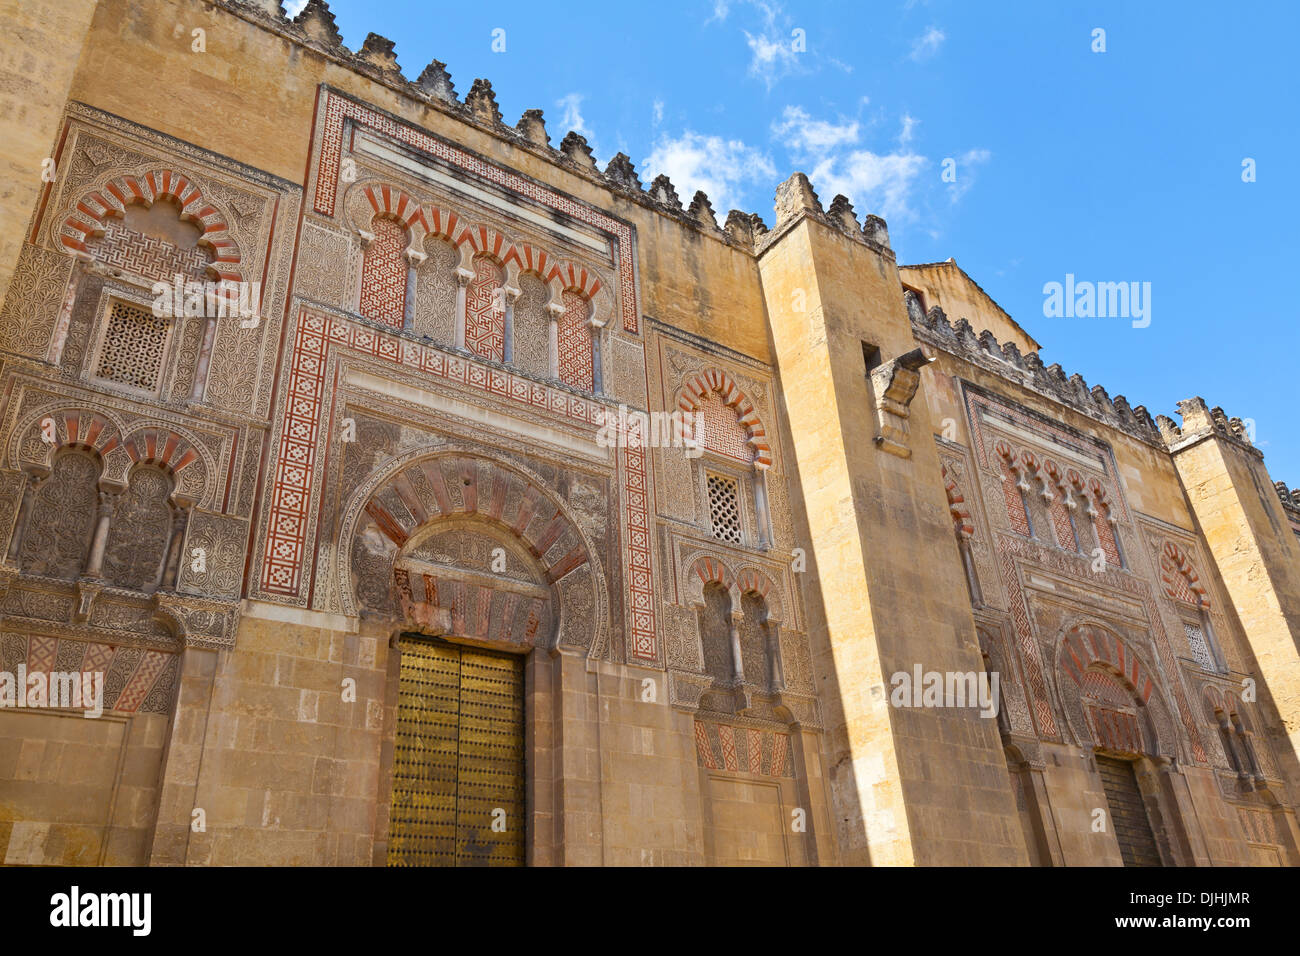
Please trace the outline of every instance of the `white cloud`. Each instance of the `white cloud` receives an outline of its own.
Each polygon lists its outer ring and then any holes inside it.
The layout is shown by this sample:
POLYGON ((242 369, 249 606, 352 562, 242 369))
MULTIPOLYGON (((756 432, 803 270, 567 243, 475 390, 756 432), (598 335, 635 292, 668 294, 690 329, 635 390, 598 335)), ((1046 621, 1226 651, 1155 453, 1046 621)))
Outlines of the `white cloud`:
POLYGON ((946 38, 945 33, 932 25, 928 30, 914 41, 910 55, 911 59, 919 62, 935 55, 946 38))
MULTIPOLYGON (((858 145, 861 133, 859 121, 841 118, 836 122, 814 118, 799 106, 789 106, 784 111, 781 120, 772 126, 773 135, 786 142, 793 162, 804 167, 825 205, 835 194, 842 193, 853 201, 860 215, 868 212, 903 221, 911 215, 910 199, 919 175, 930 162, 925 157, 905 149, 885 155, 865 148, 850 148, 858 145)), ((906 117, 915 126, 916 120, 906 117)))
POLYGON ((902 145, 910 143, 914 135, 914 128, 921 123, 909 114, 904 114, 901 121, 902 125, 898 138, 898 142, 902 145))
POLYGON ((664 104, 662 100, 656 99, 653 103, 653 124, 657 126, 662 122, 664 113, 664 104))
POLYGON ((784 76, 794 71, 797 63, 797 55, 789 38, 768 32, 757 36, 744 30, 747 43, 752 54, 749 70, 750 74, 762 78, 769 89, 784 76))
POLYGON ((930 162, 923 156, 911 153, 878 154, 870 150, 854 150, 843 156, 827 157, 810 170, 809 177, 826 206, 835 194, 843 194, 853 201, 860 215, 874 213, 888 220, 906 221, 912 214, 910 199, 918 176, 930 162))
POLYGON ((973 186, 976 176, 975 169, 991 160, 991 154, 989 150, 981 148, 973 148, 956 158, 956 181, 947 184, 950 201, 955 204, 973 186))
POLYGON ((575 132, 585 137, 593 152, 597 151, 594 134, 586 125, 581 112, 582 94, 571 93, 556 101, 556 105, 563 110, 559 123, 560 136, 566 135, 569 130, 575 132))
POLYGON ((308 0, 286 0, 284 5, 287 17, 291 19, 297 16, 304 9, 307 4, 308 0))
POLYGON ((738 140, 727 140, 717 136, 706 136, 687 129, 680 137, 661 137, 641 167, 645 171, 644 180, 663 173, 671 179, 685 205, 699 189, 707 194, 720 221, 724 219, 729 209, 738 206, 743 185, 751 182, 772 183, 777 175, 775 167, 765 153, 738 140))
POLYGON ((772 133, 783 140, 794 154, 805 155, 825 152, 843 144, 856 143, 859 137, 859 123, 855 121, 843 121, 839 124, 814 119, 802 108, 788 105, 783 112, 781 120, 772 124, 772 133))

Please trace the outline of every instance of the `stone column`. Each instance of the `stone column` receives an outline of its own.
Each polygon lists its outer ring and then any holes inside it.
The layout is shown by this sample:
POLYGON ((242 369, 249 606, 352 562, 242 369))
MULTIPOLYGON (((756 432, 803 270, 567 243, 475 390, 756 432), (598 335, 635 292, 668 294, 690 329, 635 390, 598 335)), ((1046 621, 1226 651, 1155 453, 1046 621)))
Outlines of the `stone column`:
POLYGON ((211 836, 193 831, 196 809, 204 810, 205 824, 208 829, 221 821, 214 818, 216 806, 199 806, 198 788, 218 655, 215 650, 187 647, 183 652, 175 715, 168 729, 170 735, 164 755, 158 811, 150 857, 150 865, 183 865, 188 862, 205 863, 211 851, 211 836), (198 842, 191 853, 191 837, 198 842))
POLYGON ((98 491, 98 512, 88 560, 84 574, 85 578, 96 579, 103 578, 102 569, 109 531, 117 502, 122 490, 101 486, 98 491))
POLYGON ((190 396, 191 402, 200 402, 203 398, 206 391, 217 325, 216 320, 212 318, 203 319, 204 326, 199 355, 196 364, 193 384, 190 396))
POLYGON ((467 305, 467 287, 475 277, 475 273, 471 270, 460 267, 455 271, 458 285, 455 320, 454 347, 458 350, 464 351, 466 347, 467 305))
POLYGON ((505 313, 504 324, 503 362, 508 365, 514 363, 514 303, 522 293, 522 289, 507 285, 502 287, 505 313))
POLYGON ((416 301, 417 269, 427 258, 426 254, 412 247, 405 250, 405 254, 408 264, 406 291, 404 310, 403 328, 408 330, 412 327, 416 301))
POLYGON ((602 353, 601 340, 605 324, 592 319, 590 323, 592 340, 593 382, 593 393, 597 395, 604 395, 603 384, 602 353))
POLYGON ((732 610, 728 616, 729 638, 733 656, 733 679, 738 685, 744 682, 744 673, 742 651, 739 633, 739 625, 744 619, 742 611, 732 610))
POLYGON ((22 541, 25 536, 36 494, 40 486, 48 476, 48 472, 39 472, 31 469, 26 474, 22 498, 9 546, 7 561, 10 565, 18 566, 22 541))
POLYGON ((755 463, 754 476, 756 517, 758 528, 758 544, 760 548, 766 550, 771 546, 771 534, 768 503, 767 483, 766 478, 767 468, 755 463))
POLYGON ((1026 759, 1020 771, 1022 783, 1025 787, 1027 801, 1031 815, 1038 821, 1046 852, 1052 866, 1065 866, 1065 861, 1045 779, 1046 764, 1042 761, 1026 759))
POLYGON ((547 350, 548 362, 548 376, 554 379, 559 379, 558 319, 565 313, 564 305, 552 302, 547 304, 546 309, 549 317, 548 330, 548 346, 547 350))
POLYGON ((772 690, 779 693, 785 689, 784 670, 780 649, 780 641, 779 637, 781 626, 780 622, 769 619, 766 623, 768 631, 768 652, 771 663, 771 674, 772 690))
POLYGON ((158 579, 160 587, 167 590, 174 590, 178 579, 179 568, 182 557, 182 546, 186 529, 192 508, 177 503, 173 514, 171 531, 167 548, 165 549, 158 579))

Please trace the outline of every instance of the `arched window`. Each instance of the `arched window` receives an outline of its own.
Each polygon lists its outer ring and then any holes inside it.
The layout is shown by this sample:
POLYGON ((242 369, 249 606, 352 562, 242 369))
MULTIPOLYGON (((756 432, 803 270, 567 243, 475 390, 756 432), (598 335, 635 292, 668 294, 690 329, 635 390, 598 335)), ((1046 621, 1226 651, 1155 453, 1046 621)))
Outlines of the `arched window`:
POLYGON ((359 306, 359 312, 365 317, 393 328, 400 329, 406 327, 406 310, 409 273, 409 265, 406 258, 407 236, 405 228, 398 222, 385 216, 377 216, 372 220, 371 229, 373 236, 366 243, 363 258, 359 306))
POLYGON ((98 459, 87 453, 69 449, 60 452, 54 461, 50 474, 36 491, 30 517, 21 543, 19 563, 24 572, 58 578, 75 579, 85 567, 98 512, 98 481, 101 469, 98 459))
POLYGON ((1026 451, 1021 457, 1023 469, 1018 487, 1026 514, 1031 536, 1045 544, 1055 543, 1049 516, 1049 503, 1052 497, 1051 493, 1042 477, 1038 473, 1038 464, 1036 458, 1026 451))
POLYGON ((1089 483, 1091 509, 1088 513, 1091 521, 1091 528, 1097 542, 1109 562, 1121 568, 1127 567, 1119 527, 1115 519, 1103 485, 1096 478, 1089 483))
POLYGON ((1245 770, 1258 780, 1262 780, 1263 776, 1254 743, 1254 735, 1247 721, 1237 700, 1229 694, 1226 703, 1230 710, 1228 718, 1245 758, 1245 770))
POLYGON ((772 530, 768 502, 767 473, 772 464, 773 458, 763 425, 752 403, 725 371, 713 368, 688 378, 678 396, 676 413, 682 414, 682 430, 700 450, 708 453, 695 468, 711 532, 718 539, 743 546, 765 548, 772 544, 772 530), (741 502, 752 502, 754 529, 747 529, 749 521, 741 502), (736 461, 748 466, 744 472, 734 467, 736 461))
POLYGON ((698 612, 705 670, 717 685, 730 686, 735 682, 736 663, 731 640, 731 598, 727 587, 716 581, 710 581, 703 589, 704 605, 698 612))
POLYGON ((172 478, 159 468, 142 464, 132 471, 127 490, 117 503, 109 532, 104 562, 104 575, 114 585, 140 590, 152 590, 161 582, 172 531, 173 511, 169 499, 173 486, 172 478))
POLYGON ((740 630, 740 640, 745 681, 765 692, 778 690, 779 677, 776 665, 776 631, 768 621, 768 609, 765 600, 757 594, 745 591, 741 600, 743 619, 740 630))

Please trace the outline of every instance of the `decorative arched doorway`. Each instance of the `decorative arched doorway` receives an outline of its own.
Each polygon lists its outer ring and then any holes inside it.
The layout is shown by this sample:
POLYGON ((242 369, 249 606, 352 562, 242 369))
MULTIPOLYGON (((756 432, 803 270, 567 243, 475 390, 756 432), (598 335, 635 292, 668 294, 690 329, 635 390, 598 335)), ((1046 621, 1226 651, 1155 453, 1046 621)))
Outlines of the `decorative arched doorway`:
POLYGON ((590 653, 605 642, 607 625, 601 572, 590 543, 561 499, 522 466, 463 451, 411 454, 362 486, 343 519, 348 574, 340 581, 344 598, 393 622, 389 698, 395 713, 388 795, 387 854, 389 865, 519 865, 532 856, 534 815, 551 804, 554 781, 532 756, 551 747, 550 711, 558 656, 590 653))
POLYGON ((1109 629, 1094 623, 1078 623, 1065 631, 1057 655, 1058 684, 1068 725, 1079 745, 1091 752, 1109 826, 1125 866, 1177 865, 1186 841, 1175 800, 1165 779, 1177 753, 1177 741, 1169 711, 1154 674, 1130 645, 1109 629))

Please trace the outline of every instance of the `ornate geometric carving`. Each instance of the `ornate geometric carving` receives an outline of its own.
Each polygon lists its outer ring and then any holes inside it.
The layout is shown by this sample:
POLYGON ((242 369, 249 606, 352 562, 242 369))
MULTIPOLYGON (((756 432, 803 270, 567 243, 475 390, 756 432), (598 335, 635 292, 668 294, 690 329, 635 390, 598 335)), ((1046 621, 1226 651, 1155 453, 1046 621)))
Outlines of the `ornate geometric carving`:
POLYGON ((703 442, 704 447, 745 462, 753 461, 757 467, 769 467, 773 460, 765 430, 752 403, 736 384, 729 373, 715 367, 703 372, 689 377, 683 384, 676 401, 677 409, 689 414, 700 410, 705 420, 703 442))
POLYGON ((303 224, 299 246, 294 283, 295 293, 340 309, 350 305, 347 295, 349 284, 349 271, 339 265, 348 259, 349 246, 347 237, 306 219, 303 224))
POLYGON ((406 232, 401 224, 390 218, 381 218, 377 216, 370 227, 374 237, 367 242, 363 258, 359 312, 364 316, 382 324, 399 329, 404 327, 409 266, 404 254, 407 246, 406 232))
POLYGON ((591 308, 590 302, 578 293, 566 290, 562 295, 565 309, 557 324, 559 360, 559 377, 565 383, 584 391, 591 391, 593 387, 593 356, 592 331, 589 319, 591 308))
POLYGON ((500 265, 488 256, 481 254, 473 258, 474 276, 466 292, 466 317, 465 346, 474 354, 498 362, 504 361, 504 296, 502 292, 504 274, 500 265))
MULTIPOLYGON (((416 296, 411 331, 428 337, 439 344, 450 345, 454 339, 456 319, 455 314, 458 289, 455 272, 459 256, 454 246, 442 238, 431 236, 425 240, 424 249, 427 258, 416 267, 416 296)), ((516 342, 520 340, 516 322, 516 342)))
POLYGON ((725 542, 739 544, 743 541, 738 505, 738 488, 736 480, 727 476, 707 472, 707 488, 711 530, 714 537, 725 542))

